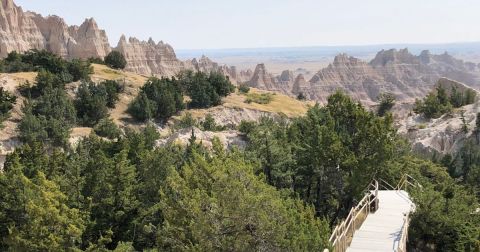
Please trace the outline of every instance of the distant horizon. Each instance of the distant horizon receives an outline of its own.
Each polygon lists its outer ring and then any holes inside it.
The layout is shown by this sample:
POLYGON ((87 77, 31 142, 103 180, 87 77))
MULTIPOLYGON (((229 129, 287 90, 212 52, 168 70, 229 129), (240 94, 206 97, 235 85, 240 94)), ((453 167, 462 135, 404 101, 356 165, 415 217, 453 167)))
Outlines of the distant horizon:
POLYGON ((472 0, 454 2, 447 0, 427 0, 423 1, 409 0, 398 2, 378 0, 368 0, 364 1, 348 0, 337 2, 310 0, 288 1, 269 0, 259 1, 252 0, 236 1, 209 0, 203 1, 186 0, 182 1, 158 0, 125 1, 120 4, 113 0, 89 0, 75 1, 53 0, 45 1, 13 0, 24 9, 45 15, 57 15, 64 18, 68 25, 79 25, 87 18, 93 17, 98 23, 100 28, 106 30, 111 46, 115 47, 118 40, 122 34, 147 41, 150 36, 156 41, 164 40, 177 50, 186 50, 282 48, 325 47, 411 44, 447 44, 480 42, 480 34, 476 24, 480 23, 480 17, 476 10, 480 9, 480 2, 472 0))
MULTIPOLYGON (((388 49, 401 49, 408 48, 408 46, 446 46, 455 45, 478 44, 480 47, 480 40, 478 41, 461 41, 449 42, 427 43, 418 43, 414 42, 400 43, 382 43, 374 44, 376 43, 368 44, 350 44, 328 45, 316 45, 294 46, 276 46, 254 47, 242 47, 208 48, 175 48, 175 50, 187 51, 192 50, 192 51, 203 50, 245 50, 268 49, 291 49, 314 48, 338 48, 343 47, 347 48, 362 47, 392 47, 388 49)), ((175 46, 166 41, 163 41, 169 44, 173 47, 175 46)))

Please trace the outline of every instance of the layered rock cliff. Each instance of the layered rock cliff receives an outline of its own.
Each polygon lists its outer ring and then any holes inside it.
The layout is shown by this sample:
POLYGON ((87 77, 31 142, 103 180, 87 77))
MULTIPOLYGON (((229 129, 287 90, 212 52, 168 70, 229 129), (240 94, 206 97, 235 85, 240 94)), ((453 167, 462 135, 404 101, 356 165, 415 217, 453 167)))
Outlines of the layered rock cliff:
POLYGON ((198 59, 195 58, 190 61, 185 61, 185 69, 187 69, 204 72, 208 73, 209 72, 214 71, 219 72, 223 74, 229 78, 234 82, 241 82, 246 79, 242 76, 243 75, 238 73, 236 67, 234 66, 221 65, 213 61, 204 55, 198 59))
POLYGON ((448 54, 434 55, 427 51, 423 51, 417 56, 412 54, 406 49, 398 50, 393 49, 379 51, 373 60, 368 62, 343 54, 337 55, 332 63, 319 71, 306 83, 302 80, 303 76, 297 76, 295 82, 289 76, 289 72, 285 71, 279 76, 273 76, 266 71, 265 65, 258 65, 252 79, 248 82, 250 86, 263 89, 279 91, 291 95, 296 95, 302 92, 307 98, 325 103, 328 96, 338 90, 342 90, 354 98, 368 105, 372 105, 376 103, 379 94, 385 92, 393 93, 399 102, 413 102, 415 98, 422 97, 429 92, 439 78, 445 77, 465 83, 474 88, 480 88, 480 68, 475 64, 456 59, 448 54))
POLYGON ((149 76, 154 75, 170 76, 185 68, 185 63, 179 60, 178 60, 172 47, 162 41, 156 43, 151 39, 148 41, 141 41, 135 38, 129 38, 127 42, 126 36, 122 36, 117 46, 114 50, 121 52, 125 57, 127 61, 126 70, 140 74, 149 76))
POLYGON ((2 0, 0 7, 0 57, 5 57, 10 51, 18 51, 22 52, 31 49, 45 49, 66 58, 76 58, 103 57, 111 51, 105 31, 99 29, 96 23, 93 19, 87 19, 81 26, 68 26, 62 18, 55 16, 42 17, 41 15, 30 12, 24 12, 21 7, 16 6, 12 0, 2 0))
POLYGON ((208 72, 213 71, 220 71, 229 77, 233 82, 249 80, 251 76, 247 73, 237 73, 236 68, 218 64, 205 57, 184 62, 177 58, 173 48, 168 44, 161 41, 157 43, 150 39, 146 41, 141 41, 135 38, 122 37, 115 48, 111 48, 105 31, 100 29, 94 19, 87 19, 79 26, 68 26, 63 19, 57 16, 44 17, 36 13, 23 11, 21 7, 16 6, 12 0, 1 0, 0 11, 0 58, 6 57, 9 52, 14 51, 22 52, 32 49, 44 49, 68 59, 97 57, 102 59, 112 50, 117 50, 125 55, 127 62, 126 70, 148 76, 172 76, 183 70, 192 70, 208 72))
MULTIPOLYGON (((476 126, 477 115, 480 111, 480 102, 478 100, 474 103, 457 109, 437 119, 426 119, 421 115, 417 115, 413 114, 399 121, 399 133, 405 136, 412 144, 413 149, 418 153, 431 157, 435 155, 438 157, 447 154, 452 154, 459 150, 467 139, 472 135, 476 126), (467 127, 468 132, 464 132, 464 122, 467 127)), ((470 88, 465 84, 445 78, 441 78, 436 85, 442 87, 448 91, 453 87, 462 92, 470 88)), ((480 94, 477 91, 477 99, 480 94)))

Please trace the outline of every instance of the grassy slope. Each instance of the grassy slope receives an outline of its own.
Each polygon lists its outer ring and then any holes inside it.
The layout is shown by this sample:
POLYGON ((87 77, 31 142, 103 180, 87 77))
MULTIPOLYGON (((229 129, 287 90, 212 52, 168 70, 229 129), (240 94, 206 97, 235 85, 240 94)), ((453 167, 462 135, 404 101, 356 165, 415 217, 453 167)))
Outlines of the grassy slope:
MULTIPOLYGON (((125 94, 122 94, 121 98, 116 107, 111 113, 111 117, 118 123, 122 119, 128 119, 129 117, 125 112, 128 106, 128 103, 138 94, 138 90, 144 83, 147 79, 147 77, 128 72, 114 70, 102 65, 93 64, 94 72, 92 79, 96 81, 101 80, 125 80, 128 85, 125 94)), ((272 102, 268 104, 258 104, 254 103, 248 104, 244 102, 246 97, 242 94, 235 93, 225 98, 223 106, 231 108, 243 108, 274 113, 282 113, 290 117, 294 117, 304 114, 312 103, 303 102, 282 94, 275 94, 272 102)), ((203 117, 207 112, 207 110, 189 110, 196 117, 203 117)), ((252 88, 250 92, 257 93, 264 93, 264 91, 252 88)))
MULTIPOLYGON (((244 102, 246 97, 245 95, 236 93, 225 98, 223 106, 227 107, 236 108, 243 108, 268 112, 277 113, 283 113, 289 117, 293 117, 298 116, 303 114, 307 111, 309 103, 300 101, 288 96, 282 94, 276 93, 273 97, 273 101, 268 104, 262 104, 252 103, 248 104, 244 102)), ((251 87, 250 92, 257 93, 269 93, 266 91, 260 90, 252 88, 251 87)))
POLYGON ((111 112, 110 110, 111 118, 117 123, 122 123, 122 121, 130 119, 130 116, 126 112, 128 105, 138 93, 139 88, 142 87, 148 78, 145 76, 139 75, 134 73, 116 70, 111 69, 103 65, 93 64, 94 72, 91 76, 93 81, 114 80, 124 81, 126 84, 124 93, 120 94, 120 99, 117 103, 115 108, 111 112))
POLYGON ((0 85, 17 96, 17 101, 10 113, 11 113, 9 118, 3 122, 3 126, 0 130, 0 141, 4 141, 16 136, 17 134, 16 130, 17 124, 23 116, 21 109, 24 103, 24 99, 17 90, 18 86, 27 82, 34 83, 37 73, 33 72, 25 72, 23 73, 1 73, 0 78, 1 82, 0 85))
MULTIPOLYGON (((129 103, 138 93, 139 88, 143 86, 148 77, 129 72, 114 70, 103 65, 93 64, 94 73, 91 76, 92 80, 98 82, 104 80, 116 80, 125 81, 126 85, 125 92, 120 95, 120 99, 115 108, 110 111, 111 117, 119 124, 131 123, 130 117, 126 112, 129 103)), ((309 103, 300 101, 282 94, 275 94, 272 102, 268 104, 258 104, 254 103, 248 104, 244 102, 246 97, 242 94, 234 93, 224 99, 223 107, 234 108, 242 108, 267 112, 276 113, 282 113, 290 117, 298 116, 303 114, 307 111, 309 103)), ((34 84, 37 73, 31 72, 22 72, 24 73, 0 74, 0 79, 8 80, 1 83, 6 89, 15 93, 18 98, 17 103, 12 111, 12 116, 4 122, 4 128, 0 130, 0 139, 8 139, 16 134, 16 125, 22 116, 21 109, 24 100, 16 90, 18 86, 28 81, 34 84)), ((72 130, 72 137, 79 137, 88 135, 91 131, 90 128, 77 127, 72 130)), ((204 109, 198 109, 194 110, 189 110, 196 118, 203 118, 209 111, 204 109)), ((252 88, 250 92, 257 93, 263 93, 264 91, 252 88)))

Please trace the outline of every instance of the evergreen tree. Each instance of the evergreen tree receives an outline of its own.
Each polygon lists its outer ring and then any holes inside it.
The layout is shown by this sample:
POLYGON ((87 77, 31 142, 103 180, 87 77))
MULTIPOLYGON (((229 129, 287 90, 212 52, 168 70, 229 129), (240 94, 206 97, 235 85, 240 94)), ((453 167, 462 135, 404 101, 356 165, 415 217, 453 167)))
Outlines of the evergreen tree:
POLYGON ((112 51, 106 56, 104 60, 107 65, 108 66, 115 69, 123 69, 126 67, 127 63, 127 62, 124 55, 120 52, 116 51, 112 51))
POLYGON ((134 166, 132 166, 127 158, 127 152, 124 150, 114 156, 113 159, 109 159, 104 156, 96 160, 96 166, 101 167, 102 171, 97 171, 95 176, 87 182, 87 186, 92 187, 92 217, 95 221, 94 226, 89 230, 89 234, 93 235, 111 230, 113 232, 112 243, 107 246, 114 249, 119 241, 127 241, 134 238, 134 225, 133 221, 138 209, 138 202, 135 194, 136 184, 136 171, 134 166))
POLYGON ((222 158, 213 158, 210 162, 201 157, 194 153, 191 164, 185 166, 178 171, 170 167, 165 184, 162 186, 160 207, 164 218, 164 223, 158 234, 158 250, 181 250, 214 251, 228 248, 234 251, 304 251, 321 250, 327 247, 328 228, 325 222, 315 218, 313 210, 296 200, 284 198, 279 191, 263 182, 261 178, 254 175, 253 167, 241 161, 241 157, 235 154, 222 158))
POLYGON ((10 110, 11 110, 16 102, 16 96, 13 95, 2 87, 0 87, 0 123, 4 121, 9 115, 10 110))
POLYGON ((91 82, 89 83, 83 82, 78 89, 75 101, 75 106, 79 120, 86 126, 94 126, 101 120, 108 116, 107 97, 107 92, 105 86, 96 84, 91 82))
POLYGON ((2 246, 13 251, 47 251, 70 250, 74 249, 81 243, 81 236, 84 229, 84 222, 78 210, 69 208, 66 204, 66 196, 62 193, 54 182, 47 180, 41 171, 32 180, 26 177, 21 173, 22 168, 17 157, 12 157, 7 174, 0 174, 1 187, 2 191, 6 190, 2 196, 2 206, 0 209, 2 222, 2 233, 4 233, 2 246), (5 228, 8 228, 8 234, 5 234, 5 228), (6 195, 6 194, 17 193, 17 195, 6 195))

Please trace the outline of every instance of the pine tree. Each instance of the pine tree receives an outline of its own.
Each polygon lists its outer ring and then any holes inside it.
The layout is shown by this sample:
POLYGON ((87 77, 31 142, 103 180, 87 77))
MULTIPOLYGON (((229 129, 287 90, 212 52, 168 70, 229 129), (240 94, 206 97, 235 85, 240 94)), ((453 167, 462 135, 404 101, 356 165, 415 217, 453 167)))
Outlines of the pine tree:
POLYGON ((222 250, 227 248, 233 251, 306 251, 321 250, 327 246, 328 228, 325 222, 315 219, 313 209, 304 206, 300 201, 285 198, 273 187, 265 183, 262 178, 255 175, 253 167, 241 161, 243 157, 233 154, 227 158, 214 157, 211 161, 207 161, 198 154, 194 154, 192 162, 178 171, 172 168, 168 170, 169 174, 161 190, 161 196, 162 200, 159 204, 165 221, 158 234, 158 250, 182 250, 211 251, 222 250))
POLYGON ((108 247, 114 249, 119 241, 126 241, 134 239, 134 225, 133 221, 138 209, 138 201, 135 194, 136 186, 136 174, 135 167, 130 164, 127 158, 127 151, 124 150, 115 155, 113 159, 109 159, 103 158, 103 162, 95 161, 104 170, 98 172, 87 185, 93 187, 92 196, 92 217, 95 221, 95 226, 88 232, 94 235, 110 230, 114 233, 112 242, 108 247))
POLYGON ((9 164, 9 171, 5 174, 0 174, 2 204, 0 209, 1 229, 2 235, 4 239, 3 247, 13 251, 48 251, 71 250, 76 248, 81 242, 81 236, 85 227, 82 217, 77 209, 70 208, 66 205, 67 197, 61 192, 59 188, 54 182, 47 180, 44 174, 40 172, 32 179, 25 177, 22 173, 22 169, 18 156, 13 156, 9 164), (5 228, 9 230, 5 234, 5 228))

